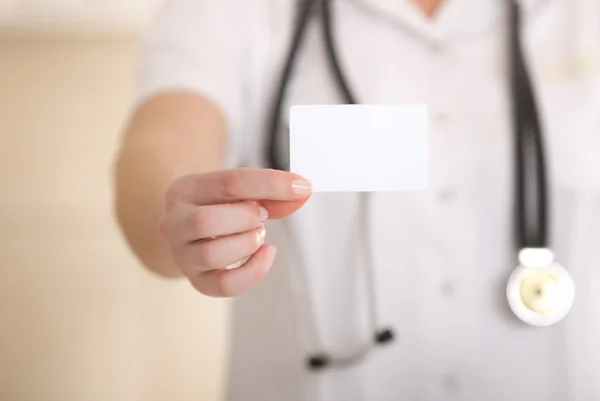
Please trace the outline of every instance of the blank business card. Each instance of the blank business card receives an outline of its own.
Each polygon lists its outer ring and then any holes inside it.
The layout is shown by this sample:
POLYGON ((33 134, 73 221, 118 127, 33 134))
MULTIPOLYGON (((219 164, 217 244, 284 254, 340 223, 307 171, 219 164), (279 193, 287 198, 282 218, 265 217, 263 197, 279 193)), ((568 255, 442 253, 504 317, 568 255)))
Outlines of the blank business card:
POLYGON ((290 108, 290 171, 305 177, 313 183, 313 192, 340 192, 417 191, 426 189, 428 178, 428 155, 427 108, 423 105, 297 105, 290 108))

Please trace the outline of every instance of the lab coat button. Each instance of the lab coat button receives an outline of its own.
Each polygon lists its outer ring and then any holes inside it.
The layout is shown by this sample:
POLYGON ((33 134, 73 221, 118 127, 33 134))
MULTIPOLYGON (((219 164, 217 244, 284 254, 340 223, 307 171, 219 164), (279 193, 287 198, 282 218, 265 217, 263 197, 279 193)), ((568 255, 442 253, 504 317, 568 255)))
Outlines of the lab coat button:
POLYGON ((440 202, 445 203, 449 202, 455 199, 457 194, 457 191, 452 188, 445 188, 440 190, 439 190, 437 195, 438 199, 440 202))
POLYGON ((448 122, 449 118, 448 114, 443 112, 437 112, 433 114, 433 119, 434 117, 435 124, 441 127, 445 126, 448 122))
POLYGON ((439 54, 445 51, 447 47, 447 44, 441 41, 436 41, 431 44, 431 49, 434 53, 439 54))
POLYGON ((455 291, 455 286, 453 282, 449 280, 447 280, 442 283, 440 287, 440 293, 444 298, 448 298, 453 296, 455 291))
POLYGON ((444 387, 447 391, 452 392, 457 392, 460 388, 460 384, 458 379, 455 374, 450 373, 443 375, 442 382, 444 387))

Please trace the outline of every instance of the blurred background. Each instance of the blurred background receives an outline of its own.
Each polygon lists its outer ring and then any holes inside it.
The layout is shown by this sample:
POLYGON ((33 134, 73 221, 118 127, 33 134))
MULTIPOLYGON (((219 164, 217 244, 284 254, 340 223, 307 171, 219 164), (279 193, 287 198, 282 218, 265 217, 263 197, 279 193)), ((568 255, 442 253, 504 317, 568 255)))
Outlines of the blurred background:
POLYGON ((167 282, 147 273, 128 251, 115 224, 111 207, 111 166, 129 109, 139 41, 161 0, 0 0, 0 401, 110 401, 218 400, 222 398, 225 367, 227 303, 199 296, 183 282, 167 282))

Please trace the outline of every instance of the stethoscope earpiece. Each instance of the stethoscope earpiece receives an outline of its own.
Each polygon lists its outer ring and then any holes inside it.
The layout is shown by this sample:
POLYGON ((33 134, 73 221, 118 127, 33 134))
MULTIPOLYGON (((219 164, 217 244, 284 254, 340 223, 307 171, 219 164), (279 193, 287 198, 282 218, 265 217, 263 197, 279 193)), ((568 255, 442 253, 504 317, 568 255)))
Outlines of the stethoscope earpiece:
POLYGON ((318 371, 322 369, 327 367, 330 363, 330 362, 329 358, 325 355, 314 355, 308 358, 308 366, 309 370, 314 371, 318 371))
POLYGON ((375 342, 378 344, 384 344, 391 343, 395 339, 395 335, 392 329, 384 329, 378 332, 377 331, 375 338, 375 342))

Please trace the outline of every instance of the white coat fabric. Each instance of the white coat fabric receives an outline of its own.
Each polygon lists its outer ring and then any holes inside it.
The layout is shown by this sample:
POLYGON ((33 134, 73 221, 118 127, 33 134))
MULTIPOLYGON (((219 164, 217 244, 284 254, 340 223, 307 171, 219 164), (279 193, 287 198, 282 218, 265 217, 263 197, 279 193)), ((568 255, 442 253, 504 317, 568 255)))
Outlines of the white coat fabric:
MULTIPOLYGON (((234 301, 232 348, 227 392, 229 401, 451 401, 596 401, 600 400, 600 2, 596 0, 523 0, 523 41, 546 134, 550 181, 550 240, 558 261, 568 269, 576 284, 576 300, 566 320, 549 328, 534 328, 521 323, 510 312, 505 295, 506 280, 516 265, 513 230, 513 137, 508 74, 508 9, 506 0, 446 0, 437 18, 429 21, 410 0, 338 0, 334 2, 335 31, 340 56, 352 86, 362 103, 425 103, 429 108, 430 183, 427 192, 373 194, 369 229, 357 232, 357 194, 317 194, 287 222, 292 224, 294 241, 280 220, 267 224, 267 241, 279 247, 276 265, 261 284, 234 301), (333 355, 344 355, 373 340, 368 323, 368 309, 362 252, 369 237, 375 259, 373 270, 379 322, 396 330, 396 342, 372 351, 364 361, 350 368, 317 373, 306 370, 306 356, 319 349, 310 327, 315 327, 323 350, 333 355)), ((267 114, 290 39, 297 2, 290 0, 167 0, 148 35, 141 56, 137 102, 164 91, 180 89, 196 92, 214 101, 228 120, 230 144, 227 165, 265 166, 267 114)), ((319 24, 313 23, 294 72, 283 113, 281 132, 285 136, 289 105, 335 103, 341 101, 327 63, 319 24)))

